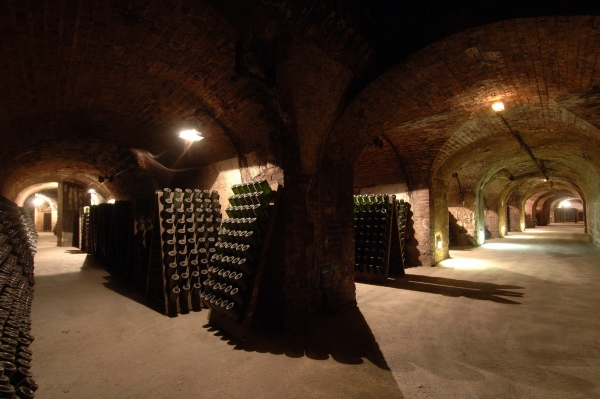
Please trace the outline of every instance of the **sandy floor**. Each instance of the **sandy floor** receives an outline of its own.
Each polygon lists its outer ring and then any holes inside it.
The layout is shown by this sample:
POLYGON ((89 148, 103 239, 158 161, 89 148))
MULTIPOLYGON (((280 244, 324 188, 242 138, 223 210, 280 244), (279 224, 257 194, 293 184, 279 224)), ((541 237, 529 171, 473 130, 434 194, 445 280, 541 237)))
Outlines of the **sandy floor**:
POLYGON ((383 286, 357 284, 358 307, 332 316, 320 316, 303 329, 285 333, 259 331, 242 344, 228 339, 206 324, 206 311, 169 319, 143 305, 135 294, 125 289, 75 248, 55 248, 56 238, 50 234, 41 234, 36 259, 36 295, 33 308, 34 358, 32 371, 40 386, 37 397, 50 398, 482 398, 600 398, 600 253, 591 247, 580 225, 554 225, 495 240, 471 251, 451 251, 452 258, 435 268, 411 268, 406 276, 383 286))

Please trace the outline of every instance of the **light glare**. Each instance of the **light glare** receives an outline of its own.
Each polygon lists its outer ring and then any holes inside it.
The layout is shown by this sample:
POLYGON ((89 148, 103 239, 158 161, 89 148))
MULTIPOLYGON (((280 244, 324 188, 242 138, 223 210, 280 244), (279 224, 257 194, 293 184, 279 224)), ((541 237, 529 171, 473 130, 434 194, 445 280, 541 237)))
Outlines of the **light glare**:
POLYGON ((110 204, 114 204, 115 203, 115 199, 109 199, 108 202, 110 204))
POLYGON ((499 112, 504 111, 505 108, 503 102, 500 101, 493 104, 492 103, 492 108, 495 112, 499 112))
POLYGON ((571 202, 567 200, 566 200, 562 202, 561 203, 559 207, 562 208, 567 208, 571 207, 571 202))
POLYGON ((34 198, 33 203, 36 206, 40 206, 45 202, 44 199, 40 198, 34 198))
POLYGON ((193 129, 188 129, 190 130, 184 130, 180 132, 179 137, 183 138, 184 140, 191 141, 198 141, 204 139, 201 135, 197 130, 193 129))

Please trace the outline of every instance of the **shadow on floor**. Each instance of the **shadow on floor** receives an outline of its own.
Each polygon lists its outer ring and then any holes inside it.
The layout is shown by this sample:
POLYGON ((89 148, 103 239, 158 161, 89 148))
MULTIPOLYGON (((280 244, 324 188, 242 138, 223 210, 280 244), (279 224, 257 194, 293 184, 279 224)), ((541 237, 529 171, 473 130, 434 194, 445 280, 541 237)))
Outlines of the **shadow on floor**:
POLYGON ((520 292, 509 291, 507 290, 523 289, 523 287, 508 285, 499 285, 490 283, 469 281, 419 275, 410 275, 408 274, 389 281, 385 286, 393 288, 437 294, 455 297, 464 297, 472 299, 485 300, 506 304, 519 304, 521 303, 502 297, 522 298, 524 294, 520 292))
MULTIPOLYGON (((105 281, 103 285, 116 293, 134 301, 162 314, 162 310, 157 308, 156 306, 152 306, 148 301, 146 301, 144 293, 131 287, 131 284, 127 282, 124 278, 111 274, 109 274, 103 277, 105 281)), ((101 262, 96 260, 90 255, 88 255, 85 260, 80 270, 90 269, 101 270, 105 272, 110 273, 101 262)), ((74 249, 71 253, 77 253, 74 249)))
POLYGON ((241 350, 250 352, 269 353, 276 355, 285 355, 292 358, 299 358, 306 357, 315 360, 326 360, 331 358, 340 363, 354 365, 363 364, 365 359, 384 370, 390 370, 370 328, 357 306, 349 306, 335 314, 321 315, 314 318, 306 325, 290 331, 274 331, 257 321, 253 321, 253 330, 245 342, 232 339, 218 329, 209 324, 202 326, 233 346, 235 350, 241 350))
POLYGON ((103 277, 105 281, 103 285, 116 293, 158 312, 163 313, 162 311, 155 306, 152 306, 145 298, 144 294, 130 287, 122 278, 112 275, 108 275, 103 277))
POLYGON ((66 250, 65 253, 72 254, 83 254, 87 252, 79 249, 69 249, 71 250, 66 250))

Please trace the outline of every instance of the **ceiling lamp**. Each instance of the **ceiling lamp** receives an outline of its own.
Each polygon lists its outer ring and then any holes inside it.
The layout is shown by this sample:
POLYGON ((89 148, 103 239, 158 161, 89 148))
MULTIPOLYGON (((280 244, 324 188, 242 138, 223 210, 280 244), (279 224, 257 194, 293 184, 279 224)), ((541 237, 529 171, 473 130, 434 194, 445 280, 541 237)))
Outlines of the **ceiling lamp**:
POLYGON ((505 109, 504 105, 502 101, 495 102, 497 103, 492 104, 492 109, 496 112, 500 112, 505 110, 505 109))
POLYGON ((199 141, 203 139, 201 135, 197 130, 193 129, 188 129, 190 130, 184 130, 179 133, 179 137, 180 137, 187 141, 199 141))

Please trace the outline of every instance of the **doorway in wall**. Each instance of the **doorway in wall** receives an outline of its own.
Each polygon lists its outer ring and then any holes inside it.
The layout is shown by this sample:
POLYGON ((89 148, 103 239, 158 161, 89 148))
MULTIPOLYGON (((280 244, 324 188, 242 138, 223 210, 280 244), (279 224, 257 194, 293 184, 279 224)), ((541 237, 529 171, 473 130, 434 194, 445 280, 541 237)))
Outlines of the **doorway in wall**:
POLYGON ((51 223, 52 219, 52 215, 51 212, 45 212, 43 215, 43 224, 42 231, 45 232, 50 232, 52 228, 51 223))

